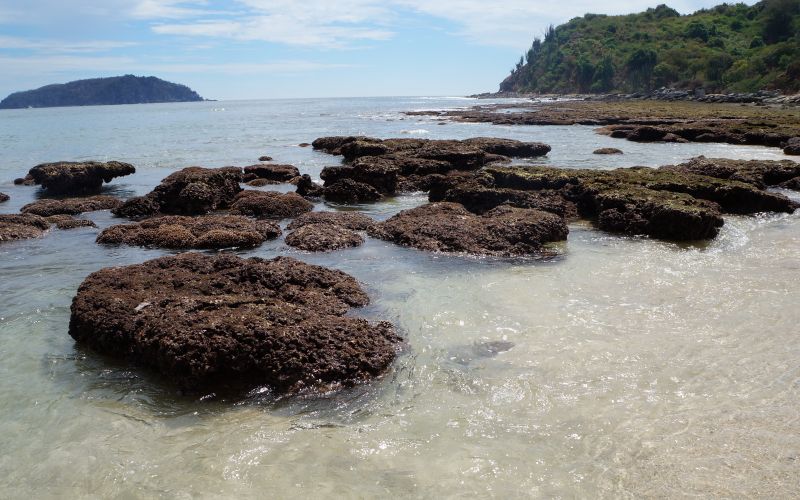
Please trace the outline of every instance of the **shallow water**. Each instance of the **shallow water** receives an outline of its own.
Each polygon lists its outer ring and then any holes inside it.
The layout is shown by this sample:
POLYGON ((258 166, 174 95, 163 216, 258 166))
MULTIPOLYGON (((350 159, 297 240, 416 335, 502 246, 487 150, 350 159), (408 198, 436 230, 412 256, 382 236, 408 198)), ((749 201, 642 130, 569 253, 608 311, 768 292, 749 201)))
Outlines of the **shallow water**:
MULTIPOLYGON (((67 333, 70 301, 84 276, 102 267, 141 262, 168 252, 93 244, 97 229, 52 232, 46 238, 0 245, 0 497, 380 497, 643 497, 723 496, 792 497, 800 490, 800 345, 797 341, 800 289, 800 215, 728 217, 719 237, 706 245, 682 245, 605 234, 584 223, 572 224, 569 239, 553 260, 482 259, 428 254, 369 239, 361 248, 320 255, 300 253, 277 240, 241 255, 286 255, 344 270, 363 282, 374 302, 358 314, 395 321, 407 341, 403 353, 386 376, 366 386, 316 399, 278 400, 256 391, 245 401, 185 398, 154 375, 77 348, 67 333)), ((264 153, 314 176, 337 159, 296 145, 330 134, 456 138, 484 135, 543 141, 553 145, 552 154, 536 163, 570 167, 593 168, 674 163, 699 154, 740 158, 784 158, 778 149, 710 144, 637 144, 597 135, 588 127, 501 127, 483 124, 439 124, 435 119, 403 116, 400 111, 473 105, 471 100, 399 98, 232 102, 0 111, 0 190, 13 196, 0 210, 13 213, 36 196, 36 190, 9 184, 37 162, 61 159, 118 159, 135 163, 139 173, 113 182, 109 192, 125 196, 148 191, 171 170, 190 165, 248 165, 264 153), (603 146, 620 147, 626 155, 600 158, 590 152, 603 146)), ((426 201, 423 195, 402 197, 361 208, 378 219, 426 201)), ((102 228, 115 222, 106 211, 88 214, 102 228)))

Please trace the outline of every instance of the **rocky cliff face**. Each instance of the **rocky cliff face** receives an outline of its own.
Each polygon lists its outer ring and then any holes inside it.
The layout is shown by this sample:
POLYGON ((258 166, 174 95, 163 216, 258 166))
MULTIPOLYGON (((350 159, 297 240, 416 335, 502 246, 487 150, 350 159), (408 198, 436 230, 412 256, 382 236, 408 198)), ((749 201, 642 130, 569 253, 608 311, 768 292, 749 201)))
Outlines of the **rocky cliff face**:
POLYGON ((169 82, 153 77, 139 77, 131 75, 126 76, 80 80, 62 84, 47 85, 38 89, 13 93, 0 102, 0 109, 13 109, 33 107, 47 107, 126 104, 203 101, 202 97, 186 86, 169 82))

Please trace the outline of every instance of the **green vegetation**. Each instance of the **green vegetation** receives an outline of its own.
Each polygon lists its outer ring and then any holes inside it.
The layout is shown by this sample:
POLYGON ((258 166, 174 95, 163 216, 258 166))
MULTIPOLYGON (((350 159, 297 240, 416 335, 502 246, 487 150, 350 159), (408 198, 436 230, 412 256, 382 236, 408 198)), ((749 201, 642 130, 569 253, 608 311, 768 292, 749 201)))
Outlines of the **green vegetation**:
POLYGON ((153 77, 139 77, 131 75, 114 77, 89 79, 75 81, 64 84, 53 84, 33 90, 13 93, 0 102, 0 109, 4 109, 96 105, 135 104, 144 103, 187 102, 203 100, 197 93, 185 86, 169 82, 153 77))
POLYGON ((621 16, 588 14, 547 30, 543 40, 537 38, 507 79, 501 83, 500 91, 555 93, 641 92, 661 87, 692 89, 701 87, 710 92, 751 92, 763 89, 774 89, 790 92, 800 91, 800 0, 764 0, 752 6, 744 4, 724 4, 684 16, 664 4, 641 13, 621 16))

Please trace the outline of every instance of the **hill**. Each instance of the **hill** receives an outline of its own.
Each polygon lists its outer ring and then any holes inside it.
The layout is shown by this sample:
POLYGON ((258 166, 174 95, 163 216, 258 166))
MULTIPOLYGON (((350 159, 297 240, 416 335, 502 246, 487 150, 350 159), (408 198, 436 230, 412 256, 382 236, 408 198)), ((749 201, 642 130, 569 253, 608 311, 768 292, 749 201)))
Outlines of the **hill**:
POLYGON ((139 77, 131 75, 115 77, 88 79, 59 84, 48 85, 37 89, 13 93, 0 102, 0 109, 72 106, 129 104, 203 101, 202 97, 186 86, 165 81, 155 77, 139 77))
POLYGON ((535 39, 531 47, 500 86, 501 92, 578 93, 640 92, 662 87, 692 89, 701 87, 710 92, 750 92, 767 89, 795 92, 800 90, 800 0, 764 0, 752 6, 744 4, 724 4, 683 16, 664 4, 641 13, 619 16, 588 14, 547 30, 543 39, 535 39))

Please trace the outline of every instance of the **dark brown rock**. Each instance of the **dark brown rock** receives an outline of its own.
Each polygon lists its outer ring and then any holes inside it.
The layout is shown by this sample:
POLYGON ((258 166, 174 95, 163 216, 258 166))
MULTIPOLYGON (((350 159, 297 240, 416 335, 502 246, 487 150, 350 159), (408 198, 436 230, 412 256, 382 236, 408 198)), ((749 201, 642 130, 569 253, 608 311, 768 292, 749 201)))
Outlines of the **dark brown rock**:
POLYGON ((205 393, 227 389, 244 390, 265 386, 280 394, 326 391, 367 381, 384 373, 394 358, 399 340, 391 323, 375 323, 345 315, 351 307, 365 306, 369 300, 355 279, 341 272, 303 263, 294 259, 281 257, 272 260, 244 259, 226 254, 212 256, 190 253, 158 259, 132 266, 104 269, 89 276, 80 287, 72 305, 69 333, 78 342, 99 352, 152 368, 187 390, 205 393))
POLYGON ((76 215, 81 213, 102 210, 108 210, 120 207, 123 203, 121 200, 112 196, 99 195, 97 196, 78 198, 56 199, 41 199, 26 205, 21 208, 21 212, 25 213, 29 213, 46 217, 54 215, 76 215))
POLYGON ((96 228, 97 226, 93 221, 84 219, 78 219, 71 216, 71 215, 60 214, 46 217, 48 222, 55 225, 60 230, 67 230, 88 227, 96 228))
POLYGON ((98 192, 104 182, 108 183, 114 178, 135 173, 135 169, 131 164, 115 161, 108 162, 60 162, 41 164, 32 168, 28 174, 35 184, 39 184, 47 191, 52 194, 82 194, 98 192))
POLYGON ((294 178, 300 176, 300 172, 295 166, 287 165, 269 164, 271 165, 255 165, 244 167, 244 175, 254 175, 258 178, 278 182, 289 182, 294 178))
POLYGON ((722 179, 726 179, 748 183, 760 189, 780 184, 800 175, 800 163, 787 160, 776 161, 768 160, 736 160, 717 158, 707 158, 702 155, 677 166, 664 166, 659 169, 701 175, 722 179))
POLYGON ((281 184, 279 182, 273 181, 266 179, 261 178, 257 178, 247 182, 246 184, 251 187, 263 187, 269 185, 281 184))
POLYGON ((294 230, 309 224, 319 224, 334 225, 356 231, 365 231, 372 227, 376 222, 368 216, 360 212, 352 211, 326 211, 322 212, 310 212, 300 215, 287 226, 287 230, 294 230))
POLYGON ((0 243, 4 242, 41 237, 49 228, 50 224, 45 218, 31 214, 0 214, 0 243))
POLYGON ((304 174, 298 179, 296 193, 301 196, 312 198, 320 198, 324 193, 324 188, 321 186, 313 182, 311 178, 308 174, 304 174))
POLYGON ((463 141, 466 144, 477 147, 488 154, 498 155, 513 158, 535 157, 547 155, 551 151, 551 147, 547 144, 535 142, 525 142, 509 139, 481 137, 468 139, 463 141))
POLYGON ((339 225, 322 223, 310 223, 302 226, 294 230, 286 236, 285 240, 288 245, 303 250, 313 252, 320 252, 331 251, 359 246, 364 243, 364 238, 355 232, 339 225))
POLYGON ((27 176, 23 178, 17 178, 13 180, 14 185, 20 185, 31 186, 35 185, 33 178, 29 175, 25 175, 27 176))
POLYGON ((211 215, 197 217, 175 216, 166 216, 147 219, 142 222, 112 226, 102 231, 96 242, 103 244, 120 244, 178 249, 214 249, 238 247, 243 248, 251 248, 261 245, 264 241, 279 237, 282 231, 276 224, 264 221, 257 221, 243 216, 232 216, 211 215))
POLYGON ((341 203, 351 203, 349 204, 374 202, 382 199, 382 195, 371 185, 355 181, 348 178, 344 178, 324 187, 323 197, 329 201, 341 203))
POLYGON ((789 155, 800 155, 800 137, 793 137, 787 141, 783 148, 784 154, 789 155))
POLYGON ((226 167, 213 169, 198 167, 189 167, 169 175, 150 193, 142 197, 133 198, 127 201, 120 207, 112 211, 117 216, 132 218, 141 218, 157 214, 202 215, 214 210, 228 208, 237 194, 243 190, 239 184, 242 178, 242 171, 237 167, 226 167))
POLYGON ((800 176, 798 176, 784 182, 779 185, 781 187, 787 189, 800 191, 800 176))
POLYGON ((238 194, 231 205, 231 213, 245 215, 260 218, 280 219, 294 217, 313 209, 313 204, 306 200, 301 196, 295 193, 285 193, 248 190, 238 194))
POLYGON ((475 255, 510 256, 532 255, 541 252, 543 244, 566 239, 568 230, 563 218, 543 211, 500 206, 482 215, 472 214, 459 204, 443 202, 430 204, 401 212, 388 220, 375 226, 368 232, 372 236, 402 245, 429 251, 466 253, 475 255))
POLYGON ((305 148, 311 146, 311 144, 309 143, 304 142, 297 145, 300 147, 305 148))
POLYGON ((593 154, 600 155, 614 155, 623 154, 623 151, 619 149, 615 148, 599 148, 593 152, 593 154))
POLYGON ((10 198, 7 194, 0 192, 0 203, 2 203, 8 201, 10 198))
POLYGON ((273 158, 269 156, 262 156, 258 158, 258 161, 263 162, 268 162, 273 160, 273 158))

